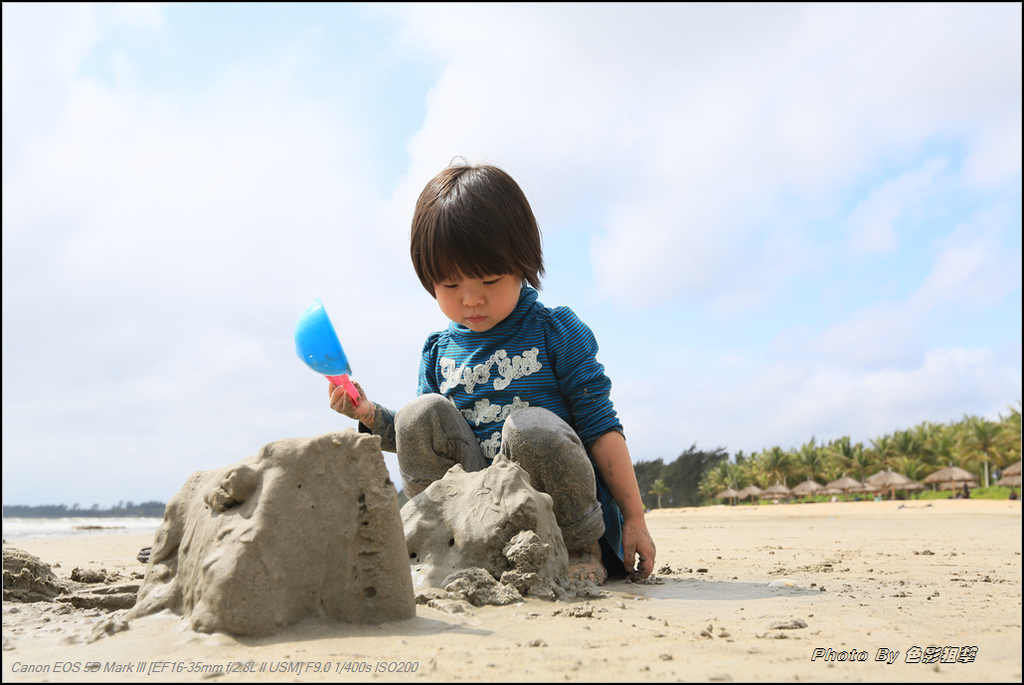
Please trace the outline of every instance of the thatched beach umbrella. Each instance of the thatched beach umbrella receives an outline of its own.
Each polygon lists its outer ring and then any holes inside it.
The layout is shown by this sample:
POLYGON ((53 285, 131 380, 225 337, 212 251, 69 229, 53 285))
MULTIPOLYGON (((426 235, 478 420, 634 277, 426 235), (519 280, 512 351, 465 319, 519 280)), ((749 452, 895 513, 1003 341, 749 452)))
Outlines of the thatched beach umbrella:
POLYGON ((1011 488, 1019 488, 1021 484, 1021 460, 1002 470, 1001 477, 995 484, 1011 488))
POLYGON ((833 481, 828 483, 826 487, 844 494, 853 491, 860 491, 864 487, 862 483, 844 474, 842 477, 833 481))
POLYGON ((927 484, 939 484, 939 489, 957 489, 966 484, 971 487, 977 486, 977 478, 971 473, 962 468, 951 465, 937 471, 924 478, 923 482, 927 484))
POLYGON ((791 491, 788 487, 778 482, 776 484, 771 486, 764 491, 764 496, 779 497, 788 497, 791 491))
POLYGON ((724 490, 716 495, 716 499, 717 498, 723 499, 728 498, 732 504, 732 500, 738 497, 740 493, 733 488, 729 488, 724 490))
POLYGON ((826 489, 821 485, 812 479, 807 479, 790 490, 792 495, 803 497, 813 495, 819 493, 826 494, 822 491, 826 489))
POLYGON ((890 499, 894 499, 896 489, 905 490, 909 488, 907 486, 916 485, 916 481, 889 469, 878 473, 868 479, 869 483, 882 490, 889 490, 890 494, 890 499))
POLYGON ((764 493, 764 490, 756 485, 749 485, 738 491, 740 495, 736 496, 741 500, 745 500, 747 498, 755 498, 764 493))
POLYGON ((891 472, 891 469, 883 469, 876 473, 866 479, 866 482, 874 484, 879 480, 884 478, 887 472, 891 472))

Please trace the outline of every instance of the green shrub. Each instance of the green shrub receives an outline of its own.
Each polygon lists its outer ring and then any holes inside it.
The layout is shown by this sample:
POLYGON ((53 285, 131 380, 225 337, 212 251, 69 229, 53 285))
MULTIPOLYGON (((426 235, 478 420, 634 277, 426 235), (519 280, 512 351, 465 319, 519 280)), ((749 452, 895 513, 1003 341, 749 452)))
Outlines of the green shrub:
POLYGON ((982 487, 976 488, 970 491, 970 499, 1004 500, 1009 498, 1010 492, 1010 488, 1002 486, 991 486, 989 487, 982 487))

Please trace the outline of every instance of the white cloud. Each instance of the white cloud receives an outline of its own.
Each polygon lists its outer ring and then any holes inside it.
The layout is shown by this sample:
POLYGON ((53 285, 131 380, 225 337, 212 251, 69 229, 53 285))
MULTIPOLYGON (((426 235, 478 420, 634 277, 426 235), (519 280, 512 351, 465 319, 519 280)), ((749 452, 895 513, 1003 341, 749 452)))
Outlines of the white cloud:
MULTIPOLYGON (((408 260, 403 213, 363 173, 374 153, 331 96, 318 100, 296 93, 288 67, 267 71, 240 67, 213 78, 209 89, 188 95, 141 91, 124 82, 112 87, 78 76, 74 65, 87 53, 87 40, 49 72, 47 100, 62 105, 40 120, 20 109, 9 118, 25 127, 27 146, 15 156, 7 145, 8 97, 17 104, 34 91, 29 78, 9 84, 5 73, 3 255, 5 502, 18 486, 30 498, 44 461, 61 462, 63 479, 45 494, 67 500, 98 466, 120 476, 102 487, 137 498, 167 498, 167 483, 182 482, 191 471, 253 454, 264 442, 301 433, 315 434, 353 425, 327 408, 325 385, 297 359, 290 334, 300 313, 318 295, 328 306, 356 372, 375 398, 393 406, 413 395, 417 356, 427 330, 435 329, 429 299, 409 273, 392 273, 408 260), (69 452, 82 458, 69 464, 69 452)), ((54 46, 46 40, 21 44, 19 57, 28 64, 54 46)), ((84 33, 79 25, 69 25, 65 37, 84 33)), ((78 19, 91 26, 91 14, 78 19)))
POLYGON ((946 161, 939 159, 930 159, 919 167, 905 172, 894 178, 888 179, 874 188, 864 200, 859 203, 847 220, 850 246, 855 253, 892 253, 897 247, 898 241, 895 223, 908 212, 919 208, 936 190, 934 186, 935 178, 946 168, 946 161))
POLYGON ((957 241, 944 248, 936 258, 934 268, 910 300, 909 305, 916 309, 948 308, 952 305, 979 307, 991 306, 1002 300, 1021 284, 1021 254, 1019 249, 1015 252, 1006 252, 1005 248, 982 233, 973 233, 960 226, 956 232, 957 241))
MULTIPOLYGON (((954 322, 957 312, 970 312, 980 308, 989 308, 1003 303, 1021 283, 1021 252, 1007 252, 995 233, 1006 228, 1005 218, 983 213, 936 240, 939 250, 928 273, 915 290, 902 300, 882 301, 859 307, 846 317, 833 324, 805 344, 785 334, 776 343, 776 350, 789 349, 794 356, 811 352, 826 359, 868 367, 905 366, 924 355, 928 330, 937 319, 954 322)), ((869 202, 879 195, 874 193, 869 202)))
POLYGON ((82 59, 93 47, 100 36, 94 8, 87 3, 59 4, 3 3, 2 53, 3 173, 5 181, 5 205, 7 196, 6 185, 8 176, 23 161, 33 145, 46 139, 50 129, 65 116, 69 97, 67 85, 74 76, 82 59))
POLYGON ((827 359, 869 368, 884 368, 890 366, 904 366, 918 359, 922 352, 921 346, 924 342, 921 332, 922 323, 928 312, 916 310, 907 303, 887 303, 883 302, 858 309, 845 319, 831 326, 808 344, 799 346, 795 349, 810 349, 827 359))
POLYGON ((111 4, 107 9, 109 19, 114 22, 121 23, 133 28, 145 28, 159 30, 163 28, 165 21, 163 14, 162 7, 159 3, 125 2, 111 4))
POLYGON ((1020 395, 1020 375, 996 362, 989 350, 953 348, 928 350, 920 364, 905 369, 890 367, 868 372, 850 370, 839 367, 824 367, 780 392, 776 403, 772 405, 772 422, 778 426, 778 436, 804 433, 833 438, 850 433, 865 441, 924 421, 947 421, 961 419, 964 406, 987 406, 983 413, 992 418, 1012 398, 1020 395), (988 397, 1008 398, 1000 402, 985 402, 988 397))
MULTIPOLYGON (((863 175, 879 156, 912 154, 935 136, 964 139, 971 156, 996 154, 982 134, 992 128, 1019 142, 1019 58, 1020 41, 1019 8, 948 6, 818 6, 727 9, 675 5, 575 7, 475 6, 451 15, 413 8, 406 18, 406 40, 445 62, 444 74, 430 94, 426 123, 410 143, 412 179, 428 178, 456 152, 474 156, 515 149, 517 159, 532 160, 523 174, 556 220, 589 187, 605 221, 591 248, 597 289, 617 302, 662 302, 678 294, 698 296, 711 290, 728 299, 730 283, 721 273, 741 263, 746 270, 771 268, 750 258, 746 246, 771 240, 761 219, 778 211, 783 197, 813 200, 863 175)), ((901 211, 893 197, 879 197, 863 208, 854 241, 860 250, 891 250, 890 214, 901 211)), ((994 183, 1020 172, 1020 154, 1011 147, 989 163, 977 162, 994 183)), ((924 182, 937 170, 928 165, 902 183, 924 182)), ((768 272, 760 281, 778 283, 768 272)))

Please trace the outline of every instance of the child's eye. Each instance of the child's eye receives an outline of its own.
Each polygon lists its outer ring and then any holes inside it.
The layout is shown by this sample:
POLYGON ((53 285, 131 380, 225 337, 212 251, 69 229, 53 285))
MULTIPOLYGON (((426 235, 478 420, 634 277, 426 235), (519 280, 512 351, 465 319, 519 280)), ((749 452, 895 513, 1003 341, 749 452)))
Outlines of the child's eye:
POLYGON ((501 280, 504 277, 501 276, 486 280, 483 281, 485 285, 491 285, 495 284, 501 280))

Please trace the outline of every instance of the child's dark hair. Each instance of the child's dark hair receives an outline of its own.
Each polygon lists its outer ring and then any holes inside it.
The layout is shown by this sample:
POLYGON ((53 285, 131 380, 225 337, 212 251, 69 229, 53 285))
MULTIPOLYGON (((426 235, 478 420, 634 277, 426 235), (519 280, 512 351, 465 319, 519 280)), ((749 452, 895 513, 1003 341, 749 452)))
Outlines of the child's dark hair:
POLYGON ((456 278, 481 278, 485 276, 510 274, 525 279, 535 288, 540 289, 540 278, 544 273, 540 231, 527 199, 521 189, 508 173, 494 166, 453 163, 430 181, 419 196, 412 222, 410 251, 415 271, 425 289, 434 296, 434 285, 456 278))

